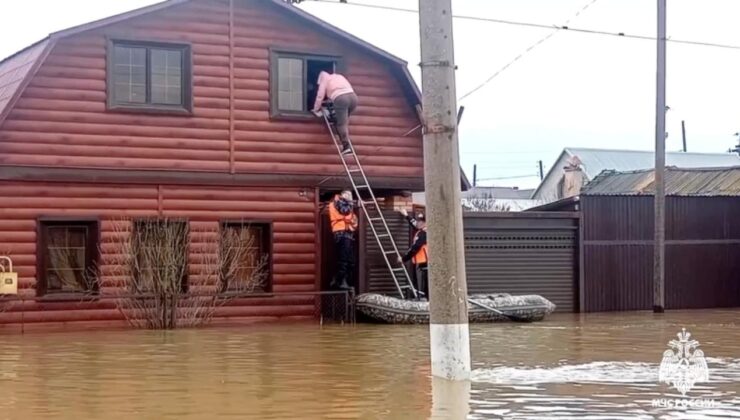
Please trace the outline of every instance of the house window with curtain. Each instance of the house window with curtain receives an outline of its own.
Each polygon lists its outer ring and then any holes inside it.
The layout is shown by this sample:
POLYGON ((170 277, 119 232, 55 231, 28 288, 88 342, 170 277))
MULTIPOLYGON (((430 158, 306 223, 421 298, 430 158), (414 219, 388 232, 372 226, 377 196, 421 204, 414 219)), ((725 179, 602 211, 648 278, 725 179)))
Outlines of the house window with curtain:
POLYGON ((98 292, 98 285, 96 277, 95 262, 98 252, 98 222, 82 221, 44 221, 40 222, 40 234, 38 246, 38 254, 40 271, 37 286, 39 295, 68 293, 73 294, 93 294, 98 292))
POLYGON ((262 293, 271 291, 271 270, 270 257, 271 225, 267 223, 226 222, 222 224, 220 250, 219 250, 221 265, 221 282, 220 286, 221 292, 256 293, 262 293))

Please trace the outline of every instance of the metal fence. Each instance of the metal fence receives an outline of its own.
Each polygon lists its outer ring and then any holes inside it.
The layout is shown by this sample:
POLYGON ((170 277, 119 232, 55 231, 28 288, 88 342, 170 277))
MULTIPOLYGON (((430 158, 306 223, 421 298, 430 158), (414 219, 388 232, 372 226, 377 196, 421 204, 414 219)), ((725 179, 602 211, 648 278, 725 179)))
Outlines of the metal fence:
POLYGON ((355 296, 353 291, 330 291, 326 292, 319 292, 319 303, 317 306, 317 314, 321 324, 326 322, 345 323, 355 324, 356 320, 355 301, 355 296))

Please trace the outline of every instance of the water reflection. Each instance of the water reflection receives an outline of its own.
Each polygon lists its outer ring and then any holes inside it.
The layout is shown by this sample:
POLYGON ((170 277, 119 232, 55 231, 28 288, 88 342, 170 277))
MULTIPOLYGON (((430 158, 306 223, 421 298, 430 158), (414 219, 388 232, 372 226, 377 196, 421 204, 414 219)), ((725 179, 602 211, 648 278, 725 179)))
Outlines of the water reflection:
POLYGON ((444 419, 455 420, 466 419, 470 411, 469 401, 470 401, 471 381, 451 381, 435 377, 432 377, 432 397, 433 403, 432 408, 431 419, 444 419))
POLYGON ((595 419, 644 418, 716 419, 740 416, 740 332, 735 322, 740 310, 674 312, 661 315, 646 314, 560 315, 538 324, 471 325, 474 370, 472 380, 459 389, 430 378, 427 326, 358 325, 354 327, 303 325, 271 325, 169 332, 129 331, 0 335, 0 419, 132 419, 205 419, 223 417, 264 419, 309 418, 511 418, 518 419, 581 418, 595 419), (699 384, 689 393, 692 398, 713 399, 720 407, 695 409, 652 407, 652 399, 680 397, 675 390, 657 381, 657 368, 667 344, 683 326, 690 331, 708 357, 710 383, 699 384))

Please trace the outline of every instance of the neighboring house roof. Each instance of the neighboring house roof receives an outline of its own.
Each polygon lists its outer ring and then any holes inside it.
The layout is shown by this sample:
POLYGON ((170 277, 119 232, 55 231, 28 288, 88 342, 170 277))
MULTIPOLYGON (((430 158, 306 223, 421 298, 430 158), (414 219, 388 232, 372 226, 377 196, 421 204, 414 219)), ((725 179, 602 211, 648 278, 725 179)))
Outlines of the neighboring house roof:
MULTIPOLYGON (((667 167, 665 171, 665 190, 667 196, 740 196, 740 166, 730 168, 687 168, 667 167)), ((647 170, 622 172, 612 171, 604 171, 593 179, 584 189, 580 195, 586 196, 603 195, 653 195, 655 191, 655 175, 654 170, 647 170)))
MULTIPOLYGON (((521 190, 509 187, 485 187, 477 186, 461 193, 461 199, 463 206, 468 207, 480 207, 478 206, 489 207, 483 203, 489 203, 491 207, 496 206, 505 207, 512 211, 521 211, 537 205, 542 204, 541 200, 530 199, 533 189, 521 190)), ((413 193, 413 203, 417 205, 426 205, 424 193, 413 193)))
MULTIPOLYGON (((614 149, 578 148, 568 147, 564 150, 555 162, 559 162, 563 156, 572 157, 576 156, 580 159, 583 172, 589 181, 605 170, 624 171, 633 171, 654 168, 654 151, 620 150, 614 149)), ((725 167, 740 166, 740 155, 727 153, 666 152, 666 165, 687 168, 725 167)), ((545 179, 562 173, 563 169, 555 164, 549 170, 545 179)), ((544 182, 534 191, 533 196, 537 195, 544 182)))
POLYGON ((464 208, 473 209, 476 211, 524 211, 536 206, 542 204, 542 200, 528 199, 482 199, 483 202, 463 198, 461 201, 464 208))
POLYGON ((515 187, 498 187, 476 186, 462 193, 462 198, 483 198, 506 199, 522 199, 526 200, 530 199, 531 195, 534 190, 532 189, 521 190, 515 187))

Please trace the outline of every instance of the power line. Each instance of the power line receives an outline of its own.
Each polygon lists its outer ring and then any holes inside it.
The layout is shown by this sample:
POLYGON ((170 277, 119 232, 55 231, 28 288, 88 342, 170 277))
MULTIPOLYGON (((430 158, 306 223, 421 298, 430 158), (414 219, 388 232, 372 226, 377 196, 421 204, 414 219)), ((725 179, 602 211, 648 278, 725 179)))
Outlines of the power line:
MULTIPOLYGON (((457 101, 461 101, 473 94, 484 87, 494 79, 518 61, 524 56, 548 40, 561 30, 561 28, 556 28, 556 29, 529 46, 522 52, 513 59, 503 66, 480 84, 460 97, 457 101)), ((563 27, 566 27, 572 20, 576 18, 598 0, 592 0, 583 6, 576 14, 571 17, 564 23, 563 27)))
MULTIPOLYGON (((453 15, 454 18, 468 20, 487 22, 517 26, 529 27, 541 29, 553 29, 564 30, 572 32, 635 39, 657 41, 656 37, 644 35, 628 34, 624 32, 615 32, 571 27, 567 25, 542 24, 518 21, 488 18, 465 15, 453 15)), ((688 40, 674 39, 669 37, 665 40, 671 43, 739 50, 740 50, 740 45, 724 44, 708 42, 688 40)), ((343 4, 360 7, 379 9, 411 13, 419 13, 414 9, 410 9, 387 6, 374 5, 361 3, 349 2, 343 4)), ((310 0, 316 2, 339 4, 337 0, 310 0)))

